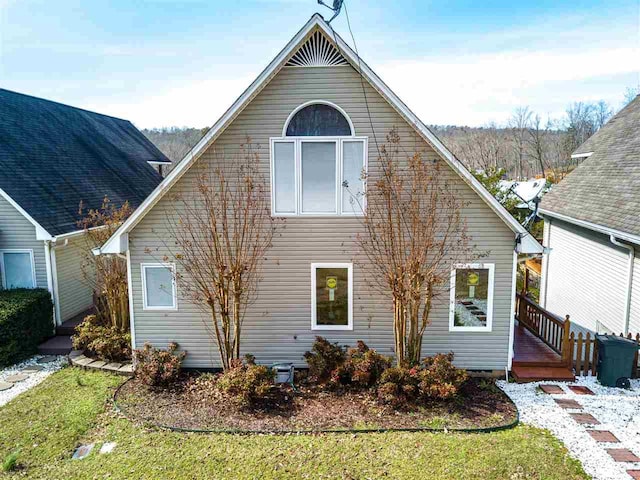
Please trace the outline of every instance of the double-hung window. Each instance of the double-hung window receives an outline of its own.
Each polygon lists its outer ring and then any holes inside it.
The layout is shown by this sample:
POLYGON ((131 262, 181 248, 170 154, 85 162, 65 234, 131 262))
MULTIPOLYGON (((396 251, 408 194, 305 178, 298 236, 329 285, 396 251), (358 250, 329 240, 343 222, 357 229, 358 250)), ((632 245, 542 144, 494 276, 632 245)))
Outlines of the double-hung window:
POLYGON ((344 113, 335 106, 325 103, 312 102, 304 105, 294 111, 285 125, 282 137, 271 138, 271 172, 272 212, 274 216, 317 215, 362 215, 365 207, 365 185, 364 176, 367 164, 367 138, 354 136, 353 126, 344 113))
POLYGON ((450 331, 487 332, 492 330, 494 283, 495 264, 461 264, 455 266, 451 273, 450 298, 450 318, 449 327, 450 331))
POLYGON ((177 306, 175 274, 175 265, 167 263, 161 263, 155 264, 143 263, 141 266, 143 297, 143 310, 176 310, 177 306))
POLYGON ((17 250, 0 250, 0 270, 3 289, 28 288, 36 288, 34 260, 32 250, 17 250))

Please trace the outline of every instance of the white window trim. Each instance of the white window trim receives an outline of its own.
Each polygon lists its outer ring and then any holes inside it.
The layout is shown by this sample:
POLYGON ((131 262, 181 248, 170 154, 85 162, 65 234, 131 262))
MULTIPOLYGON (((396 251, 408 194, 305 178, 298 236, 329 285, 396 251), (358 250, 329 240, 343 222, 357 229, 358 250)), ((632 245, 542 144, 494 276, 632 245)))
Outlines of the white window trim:
POLYGON ((174 311, 178 310, 177 297, 177 290, 175 272, 175 264, 171 263, 141 263, 142 294, 143 296, 143 310, 160 311, 174 311), (145 270, 148 268, 169 268, 172 272, 172 293, 173 305, 169 306, 151 306, 147 303, 146 280, 145 270))
POLYGON ((456 264, 451 272, 450 283, 450 298, 449 329, 450 332, 492 332, 493 314, 494 286, 495 264, 491 263, 469 263, 467 264, 456 264), (457 269, 488 269, 487 316, 486 326, 481 327, 473 326, 455 326, 455 301, 456 273, 457 269))
POLYGON ((319 330, 348 331, 353 330, 353 263, 311 263, 311 330, 319 330), (348 325, 317 325, 317 313, 316 309, 317 305, 316 292, 316 270, 319 268, 346 268, 348 271, 348 325))
MULTIPOLYGON (((366 194, 362 197, 360 205, 362 211, 344 211, 342 199, 343 187, 343 142, 358 141, 363 143, 363 171, 368 172, 368 137, 356 136, 303 136, 301 137, 270 137, 270 176, 271 198, 271 216, 276 217, 350 217, 363 216, 366 209, 366 194), (336 142, 336 171, 335 202, 336 210, 332 212, 302 212, 302 146, 304 142, 336 142), (277 212, 275 198, 276 194, 275 175, 275 162, 274 147, 276 143, 294 143, 294 152, 295 212, 277 212)), ((366 180, 363 184, 364 193, 366 191, 366 180)))
POLYGON ((37 288, 37 283, 35 265, 33 249, 0 249, 0 269, 2 273, 1 282, 2 280, 2 288, 5 289, 7 288, 6 275, 5 277, 4 255, 6 253, 28 253, 30 256, 32 276, 32 288, 37 288))
MULTIPOLYGON (((351 136, 355 136, 355 129, 353 124, 349 116, 341 107, 331 102, 324 100, 312 100, 302 104, 297 107, 290 113, 285 122, 283 128, 282 133, 282 137, 287 137, 286 132, 289 124, 294 115, 304 108, 311 105, 316 104, 320 104, 329 106, 335 109, 342 114, 347 121, 349 125, 351 133, 350 137, 351 136)), ((289 137, 292 138, 298 138, 296 137, 289 137)))

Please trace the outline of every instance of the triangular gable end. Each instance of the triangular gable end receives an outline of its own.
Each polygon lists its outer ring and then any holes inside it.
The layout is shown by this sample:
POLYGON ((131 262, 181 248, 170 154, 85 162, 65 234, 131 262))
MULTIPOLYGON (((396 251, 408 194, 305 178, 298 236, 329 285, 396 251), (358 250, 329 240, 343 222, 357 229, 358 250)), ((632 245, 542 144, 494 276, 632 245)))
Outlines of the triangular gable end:
POLYGON ((127 249, 128 233, 182 176, 197 159, 282 68, 292 68, 343 65, 350 65, 362 74, 365 79, 432 147, 447 163, 490 207, 516 234, 516 250, 521 253, 542 253, 542 248, 529 232, 512 217, 506 210, 418 118, 408 108, 332 28, 319 14, 315 14, 265 69, 182 160, 100 249, 101 253, 124 253, 127 249))
POLYGON ((306 67, 347 66, 351 65, 342 54, 336 46, 319 30, 315 30, 290 58, 285 65, 287 67, 306 67))

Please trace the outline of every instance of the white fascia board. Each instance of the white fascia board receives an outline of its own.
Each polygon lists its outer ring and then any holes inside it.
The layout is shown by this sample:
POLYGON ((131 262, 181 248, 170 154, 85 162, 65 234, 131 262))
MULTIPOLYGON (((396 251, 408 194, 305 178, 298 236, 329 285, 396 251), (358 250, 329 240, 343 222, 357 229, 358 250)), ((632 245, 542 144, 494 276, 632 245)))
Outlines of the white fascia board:
MULTIPOLYGON (((421 135, 442 157, 449 165, 489 206, 517 235, 523 238, 530 235, 484 187, 444 145, 365 63, 351 48, 326 22, 319 14, 314 14, 304 27, 300 30, 266 68, 212 127, 207 133, 169 174, 104 245, 101 250, 106 253, 123 253, 116 244, 120 243, 117 238, 125 232, 129 232, 181 177, 193 163, 244 108, 276 74, 299 43, 317 26, 324 34, 335 41, 354 68, 359 68, 366 79, 421 135)), ((538 245, 539 251, 542 252, 542 247, 538 245)), ((529 249, 537 249, 534 245, 529 249)), ((530 240, 536 243, 535 239, 530 240)))
POLYGON ((571 158, 574 159, 582 158, 586 158, 592 155, 595 152, 587 152, 585 153, 575 153, 571 155, 571 158))
POLYGON ((544 209, 540 209, 539 212, 541 215, 557 219, 594 231, 608 235, 614 235, 617 239, 630 242, 635 244, 640 245, 640 236, 632 234, 615 229, 610 228, 587 221, 581 220, 565 215, 544 209))
POLYGON ((34 219, 16 202, 2 189, 0 187, 0 195, 6 200, 20 213, 31 223, 34 225, 36 232, 36 239, 45 241, 54 239, 52 238, 54 237, 50 234, 34 219))

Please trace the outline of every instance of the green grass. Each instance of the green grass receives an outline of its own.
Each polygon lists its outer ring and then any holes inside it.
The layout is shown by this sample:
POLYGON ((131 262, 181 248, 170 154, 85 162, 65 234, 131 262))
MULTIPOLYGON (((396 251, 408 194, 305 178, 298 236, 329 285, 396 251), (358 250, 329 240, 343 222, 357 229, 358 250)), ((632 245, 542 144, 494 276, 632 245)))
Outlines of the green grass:
POLYGON ((236 436, 228 434, 184 434, 144 428, 114 414, 107 402, 114 388, 123 379, 98 372, 82 372, 69 368, 51 376, 40 385, 0 409, 0 459, 19 449, 18 472, 5 474, 47 479, 124 478, 369 478, 480 479, 588 479, 576 461, 569 458, 560 443, 545 431, 522 426, 506 431, 487 434, 390 433, 269 436, 236 436), (70 458, 79 442, 96 442, 96 448, 86 459, 78 461, 70 458), (109 441, 118 442, 111 454, 97 454, 100 444, 109 441))

